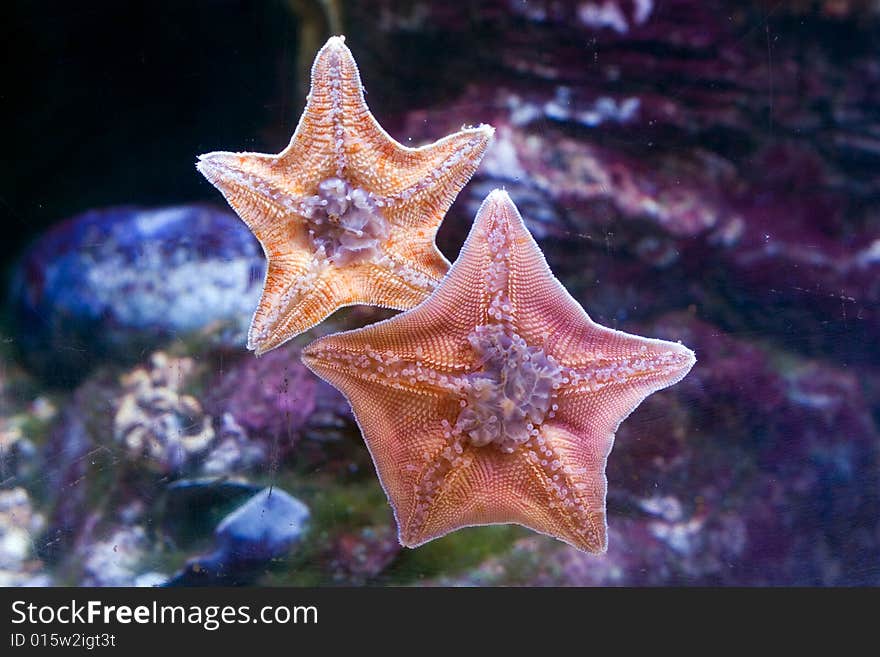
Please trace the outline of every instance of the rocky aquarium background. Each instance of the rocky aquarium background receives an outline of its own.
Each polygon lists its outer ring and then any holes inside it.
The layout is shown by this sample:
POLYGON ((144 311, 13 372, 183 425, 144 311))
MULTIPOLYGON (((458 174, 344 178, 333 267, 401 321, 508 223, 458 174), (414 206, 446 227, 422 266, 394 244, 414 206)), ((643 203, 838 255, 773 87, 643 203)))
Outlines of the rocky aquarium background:
POLYGON ((461 3, 380 0, 208 3, 11 3, 3 11, 5 106, 9 127, 0 172, 5 297, 0 333, 0 585, 310 584, 647 585, 879 585, 880 567, 880 4, 873 0, 712 1, 656 0, 489 0, 461 3), (510 191, 558 276, 597 322, 645 335, 680 340, 697 352, 698 364, 680 384, 652 396, 621 426, 609 463, 609 552, 598 558, 514 526, 465 529, 412 551, 399 547, 389 508, 344 399, 302 367, 297 352, 317 334, 360 325, 389 314, 364 307, 339 312, 318 329, 257 360, 243 349, 243 335, 260 292, 264 263, 259 246, 194 167, 195 154, 217 149, 276 152, 286 145, 304 103, 306 69, 329 33, 343 33, 358 61, 374 115, 397 140, 418 145, 480 121, 497 127, 495 142, 441 227, 439 245, 454 260, 480 201, 497 185, 510 191))

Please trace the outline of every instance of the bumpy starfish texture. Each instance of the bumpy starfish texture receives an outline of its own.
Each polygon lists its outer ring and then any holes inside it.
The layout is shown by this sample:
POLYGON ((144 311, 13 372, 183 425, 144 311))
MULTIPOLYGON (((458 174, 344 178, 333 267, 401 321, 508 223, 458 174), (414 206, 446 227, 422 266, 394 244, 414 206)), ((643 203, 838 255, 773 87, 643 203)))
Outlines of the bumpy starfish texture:
POLYGON ((458 192, 475 172, 494 130, 488 125, 465 129, 416 150, 397 143, 381 128, 367 107, 358 68, 342 37, 332 37, 316 56, 306 108, 288 147, 278 154, 215 152, 200 156, 197 169, 219 189, 262 244, 268 263, 263 293, 249 330, 248 347, 260 355, 319 323, 339 307, 361 303, 406 310, 423 301, 450 267, 434 243, 436 229, 458 192))
POLYGON ((607 549, 605 464, 618 426, 648 394, 678 382, 695 363, 694 353, 681 344, 631 335, 595 324, 550 272, 542 253, 506 192, 496 190, 484 201, 459 256, 446 278, 425 302, 411 310, 374 325, 321 338, 304 349, 303 360, 310 369, 343 392, 351 404, 394 512, 402 545, 413 547, 470 524, 517 523, 560 539, 581 550, 598 553, 607 549))

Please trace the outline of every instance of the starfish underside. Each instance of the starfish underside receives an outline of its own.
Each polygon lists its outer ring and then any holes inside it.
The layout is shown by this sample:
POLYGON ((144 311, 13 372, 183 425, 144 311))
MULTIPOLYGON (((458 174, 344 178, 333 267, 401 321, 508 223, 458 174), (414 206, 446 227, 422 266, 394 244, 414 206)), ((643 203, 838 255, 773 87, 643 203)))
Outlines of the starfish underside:
POLYGON ((401 544, 413 547, 464 526, 515 522, 567 542, 581 550, 601 553, 607 548, 605 466, 617 427, 648 394, 678 382, 696 362, 692 351, 677 343, 639 337, 596 325, 554 277, 508 195, 496 189, 481 206, 469 236, 449 274, 424 303, 387 321, 317 340, 304 350, 303 360, 314 372, 342 391, 351 404, 396 517, 401 544))
POLYGON ((358 303, 401 309, 411 308, 425 299, 450 267, 434 243, 435 232, 452 201, 477 168, 494 130, 488 126, 464 129, 429 145, 414 150, 394 141, 379 125, 367 107, 357 66, 342 37, 332 37, 316 56, 306 108, 288 147, 278 154, 215 152, 200 156, 197 169, 218 188, 261 243, 268 261, 263 293, 249 332, 248 347, 259 354, 274 348, 323 320, 338 308, 358 303))

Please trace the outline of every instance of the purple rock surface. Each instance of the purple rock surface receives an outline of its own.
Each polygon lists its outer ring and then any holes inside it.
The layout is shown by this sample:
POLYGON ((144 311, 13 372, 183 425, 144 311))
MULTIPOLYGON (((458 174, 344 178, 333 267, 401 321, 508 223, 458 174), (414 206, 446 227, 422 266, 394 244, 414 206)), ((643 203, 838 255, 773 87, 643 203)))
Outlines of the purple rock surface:
POLYGON ((257 357, 250 354, 232 356, 231 360, 226 360, 208 388, 205 404, 208 411, 217 416, 229 415, 245 430, 250 438, 267 446, 275 463, 291 458, 300 463, 321 464, 344 470, 352 466, 349 446, 358 431, 347 402, 337 390, 313 375, 300 361, 301 346, 294 342, 257 357), (334 450, 332 445, 339 445, 342 450, 334 450))
POLYGON ((286 453, 298 441, 300 430, 316 408, 316 380, 299 360, 299 349, 287 346, 272 351, 258 358, 249 354, 235 362, 218 377, 216 383, 211 385, 208 406, 215 414, 228 413, 251 435, 265 439, 277 439, 286 453))

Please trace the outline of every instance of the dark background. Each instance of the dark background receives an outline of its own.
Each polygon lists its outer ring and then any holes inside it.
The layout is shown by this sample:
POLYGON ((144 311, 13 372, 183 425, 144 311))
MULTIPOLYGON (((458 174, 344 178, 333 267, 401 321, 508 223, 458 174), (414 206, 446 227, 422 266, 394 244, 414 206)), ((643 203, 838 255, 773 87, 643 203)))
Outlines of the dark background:
POLYGON ((214 0, 210 2, 11 2, 0 13, 0 40, 5 47, 0 103, 5 116, 4 155, 0 163, 0 209, 4 230, 0 253, 6 277, 9 263, 31 238, 54 222, 90 208, 124 204, 159 205, 204 200, 219 202, 213 189, 193 167, 197 154, 213 150, 251 150, 276 152, 285 146, 303 105, 297 68, 297 16, 284 1, 214 0))

